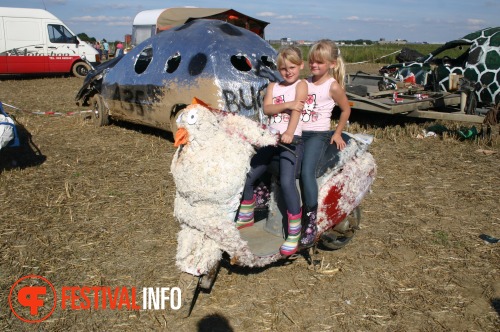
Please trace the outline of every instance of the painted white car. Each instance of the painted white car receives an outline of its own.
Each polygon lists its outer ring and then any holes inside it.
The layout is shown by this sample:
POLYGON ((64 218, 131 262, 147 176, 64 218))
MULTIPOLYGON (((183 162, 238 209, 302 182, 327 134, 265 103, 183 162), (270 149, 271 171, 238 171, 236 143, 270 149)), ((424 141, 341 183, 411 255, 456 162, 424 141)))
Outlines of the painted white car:
POLYGON ((263 120, 263 97, 269 82, 282 79, 275 65, 276 51, 270 44, 253 32, 219 20, 198 19, 155 35, 138 45, 123 56, 107 62, 90 72, 76 98, 79 103, 92 105, 94 119, 97 125, 107 125, 110 118, 147 125, 174 132, 176 128, 175 118, 179 111, 191 103, 195 97, 214 108, 229 112, 236 112, 257 120, 263 120))

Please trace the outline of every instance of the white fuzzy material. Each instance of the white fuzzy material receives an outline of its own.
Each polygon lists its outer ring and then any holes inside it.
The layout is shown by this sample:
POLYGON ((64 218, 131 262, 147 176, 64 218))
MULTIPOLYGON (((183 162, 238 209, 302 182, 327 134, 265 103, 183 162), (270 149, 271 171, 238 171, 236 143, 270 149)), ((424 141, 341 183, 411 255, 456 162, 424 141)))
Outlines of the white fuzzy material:
POLYGON ((334 167, 318 179, 319 192, 318 195, 318 211, 317 216, 318 230, 318 234, 340 222, 360 204, 363 197, 368 193, 376 175, 376 166, 374 158, 367 150, 369 145, 373 139, 370 135, 347 134, 352 138, 346 147, 340 152, 339 161, 334 167), (329 200, 329 196, 334 195, 338 192, 339 200, 329 200))
POLYGON ((181 230, 178 236, 177 265, 183 271, 195 274, 203 274, 208 272, 220 258, 223 250, 243 265, 254 266, 263 260, 262 265, 266 264, 270 258, 254 257, 247 245, 246 241, 242 240, 234 222, 235 216, 238 209, 246 175, 250 168, 250 159, 255 153, 255 147, 277 144, 277 137, 268 130, 257 123, 245 117, 229 113, 211 111, 200 105, 190 105, 183 112, 178 121, 178 126, 187 130, 189 135, 189 143, 179 148, 173 158, 171 169, 176 185, 176 197, 174 203, 174 215, 181 224, 181 230))
POLYGON ((367 194, 376 175, 376 165, 372 155, 366 152, 355 158, 348 160, 343 167, 341 172, 332 172, 327 174, 320 179, 321 183, 318 196, 319 205, 317 217, 318 227, 318 234, 340 222, 352 211, 360 204, 363 197, 367 194), (326 201, 328 196, 333 191, 339 193, 340 198, 333 202, 326 201))

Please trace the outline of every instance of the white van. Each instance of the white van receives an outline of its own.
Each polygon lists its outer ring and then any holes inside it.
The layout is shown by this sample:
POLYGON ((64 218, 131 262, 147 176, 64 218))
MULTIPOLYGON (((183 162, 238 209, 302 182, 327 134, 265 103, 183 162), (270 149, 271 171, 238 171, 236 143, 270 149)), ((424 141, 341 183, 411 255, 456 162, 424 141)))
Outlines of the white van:
POLYGON ((0 7, 0 74, 27 74, 60 73, 71 73, 78 77, 85 77, 91 68, 85 60, 94 65, 101 63, 98 51, 88 43, 80 40, 64 23, 52 14, 41 9, 0 7))

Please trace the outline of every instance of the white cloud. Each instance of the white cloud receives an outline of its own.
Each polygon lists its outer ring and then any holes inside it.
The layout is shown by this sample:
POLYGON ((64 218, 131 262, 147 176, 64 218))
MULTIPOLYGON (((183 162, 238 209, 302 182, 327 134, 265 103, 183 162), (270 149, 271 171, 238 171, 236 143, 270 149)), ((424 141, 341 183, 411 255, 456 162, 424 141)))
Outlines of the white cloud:
POLYGON ((350 16, 346 18, 343 20, 352 21, 368 22, 373 23, 392 23, 397 22, 399 21, 392 18, 378 18, 368 17, 362 18, 358 16, 350 16))
POLYGON ((307 21, 295 20, 294 21, 290 21, 289 23, 295 25, 303 25, 301 26, 311 25, 311 22, 307 21))
MULTIPOLYGON (((109 22, 110 24, 108 25, 115 25, 110 22, 117 22, 124 21, 129 22, 126 24, 130 25, 133 20, 134 19, 128 16, 122 17, 118 17, 106 16, 102 15, 100 16, 88 16, 72 17, 69 21, 76 22, 109 22)), ((124 24, 120 24, 118 25, 122 25, 124 24)))
POLYGON ((484 25, 485 23, 485 21, 481 19, 473 19, 471 18, 466 20, 467 24, 472 25, 484 25))
POLYGON ((276 16, 276 14, 272 12, 260 12, 262 13, 257 13, 257 16, 268 17, 272 17, 276 16))
POLYGON ((102 3, 98 5, 100 6, 93 6, 92 8, 93 10, 104 11, 108 11, 109 9, 114 10, 124 10, 128 9, 139 10, 139 9, 138 5, 134 4, 127 4, 119 3, 121 4, 111 3, 102 3))
POLYGON ((132 7, 132 6, 125 4, 109 4, 109 7, 113 9, 127 9, 132 7))
POLYGON ((81 16, 79 17, 73 17, 69 20, 71 21, 76 22, 104 22, 110 20, 110 17, 106 16, 81 16))
POLYGON ((131 22, 130 20, 128 21, 111 21, 106 24, 108 26, 124 26, 129 27, 131 26, 131 22))

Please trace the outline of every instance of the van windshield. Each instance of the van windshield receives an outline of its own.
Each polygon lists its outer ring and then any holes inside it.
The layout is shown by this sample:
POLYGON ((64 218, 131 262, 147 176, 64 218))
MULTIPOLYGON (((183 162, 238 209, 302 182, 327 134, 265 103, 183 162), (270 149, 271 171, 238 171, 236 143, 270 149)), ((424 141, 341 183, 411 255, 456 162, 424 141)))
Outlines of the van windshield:
POLYGON ((49 24, 48 27, 48 33, 50 42, 55 43, 76 43, 76 39, 74 35, 67 29, 62 25, 53 24, 49 24))

